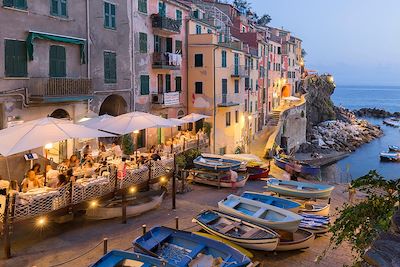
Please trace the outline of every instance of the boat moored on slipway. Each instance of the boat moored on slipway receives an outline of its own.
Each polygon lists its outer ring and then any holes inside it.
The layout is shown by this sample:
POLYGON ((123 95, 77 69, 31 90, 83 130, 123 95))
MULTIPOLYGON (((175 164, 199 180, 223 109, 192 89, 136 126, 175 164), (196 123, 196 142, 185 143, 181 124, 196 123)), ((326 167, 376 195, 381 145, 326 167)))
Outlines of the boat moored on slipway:
POLYGON ((267 183, 266 190, 274 192, 282 195, 310 199, 326 199, 330 198, 331 193, 335 187, 329 185, 309 183, 303 182, 284 180, 273 178, 266 179, 267 183))

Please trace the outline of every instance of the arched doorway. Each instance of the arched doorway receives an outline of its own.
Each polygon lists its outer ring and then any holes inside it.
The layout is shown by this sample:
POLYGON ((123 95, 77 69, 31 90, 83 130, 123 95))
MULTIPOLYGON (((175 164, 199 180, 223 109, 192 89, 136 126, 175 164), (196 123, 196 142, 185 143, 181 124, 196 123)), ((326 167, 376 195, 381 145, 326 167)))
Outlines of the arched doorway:
POLYGON ((283 97, 287 97, 291 96, 291 89, 290 85, 284 85, 282 88, 281 95, 282 99, 283 97))
POLYGON ((117 116, 126 113, 127 111, 128 106, 124 98, 121 96, 113 94, 113 95, 108 96, 103 102, 100 107, 99 114, 100 115, 109 114, 107 115, 117 116))
MULTIPOLYGON (((68 158, 68 152, 72 152, 73 148, 73 141, 64 140, 52 144, 52 146, 47 152, 48 157, 52 159, 54 162, 58 162, 59 163, 65 159, 68 158)), ((66 110, 62 109, 56 109, 48 116, 50 117, 58 119, 66 119, 70 120, 71 118, 69 114, 66 110)))

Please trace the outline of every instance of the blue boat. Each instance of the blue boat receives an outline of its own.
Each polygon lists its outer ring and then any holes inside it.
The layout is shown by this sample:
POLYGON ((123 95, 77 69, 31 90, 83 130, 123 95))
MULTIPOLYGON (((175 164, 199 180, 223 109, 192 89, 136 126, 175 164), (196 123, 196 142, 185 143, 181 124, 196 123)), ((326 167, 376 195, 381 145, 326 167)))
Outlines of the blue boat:
POLYGON ((295 181, 282 180, 274 178, 268 178, 267 181, 267 190, 283 195, 296 197, 300 198, 311 199, 328 199, 333 191, 334 187, 329 185, 321 184, 308 183, 295 181))
POLYGON ((380 159, 383 161, 400 161, 400 153, 396 152, 383 152, 381 153, 380 154, 380 159))
POLYGON ((400 152, 400 146, 394 145, 389 145, 389 151, 398 152, 400 152))
POLYGON ((112 250, 96 262, 90 267, 111 267, 132 266, 151 267, 155 266, 172 267, 179 267, 176 265, 174 265, 161 260, 161 259, 142 254, 138 253, 118 250, 112 250))
POLYGON ((223 171, 236 170, 240 168, 241 164, 241 162, 236 160, 229 159, 222 157, 217 156, 219 155, 211 155, 207 156, 201 155, 194 159, 193 162, 196 168, 203 169, 218 171, 223 171))
POLYGON ((280 208, 292 211, 297 213, 302 204, 301 204, 297 202, 282 198, 268 195, 260 193, 245 191, 241 196, 241 197, 257 201, 274 206, 280 208))
POLYGON ((170 264, 181 267, 192 266, 214 266, 215 262, 218 262, 220 267, 233 267, 246 266, 251 262, 249 258, 237 250, 221 242, 207 238, 188 232, 173 229, 165 227, 154 227, 147 233, 133 241, 135 252, 143 253, 166 261, 170 264))
POLYGON ((320 173, 320 167, 318 166, 314 166, 304 162, 296 160, 291 160, 288 158, 283 158, 275 155, 274 159, 274 163, 280 168, 286 170, 288 164, 291 169, 293 169, 297 172, 304 175, 318 176, 320 173))

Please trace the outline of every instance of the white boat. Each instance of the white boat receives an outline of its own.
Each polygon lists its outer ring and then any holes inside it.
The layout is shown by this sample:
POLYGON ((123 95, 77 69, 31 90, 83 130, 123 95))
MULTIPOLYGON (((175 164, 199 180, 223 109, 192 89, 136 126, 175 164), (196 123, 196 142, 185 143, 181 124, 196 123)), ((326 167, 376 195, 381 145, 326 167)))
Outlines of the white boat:
POLYGON ((237 217, 241 218, 250 222, 269 227, 273 229, 278 229, 293 232, 297 230, 300 223, 303 217, 290 211, 286 210, 267 204, 233 195, 229 195, 228 197, 218 203, 219 210, 237 217))
POLYGON ((383 124, 384 123, 390 126, 396 127, 400 127, 400 118, 393 117, 391 118, 390 118, 383 120, 383 124))
POLYGON ((232 181, 231 178, 231 173, 226 174, 226 175, 221 177, 218 181, 217 176, 221 174, 215 173, 213 174, 200 171, 199 172, 193 171, 193 176, 192 180, 197 183, 209 185, 217 187, 230 188, 239 188, 244 187, 247 181, 249 176, 247 174, 241 173, 237 173, 238 176, 236 181, 232 181))
POLYGON ((296 232, 292 233, 280 231, 277 232, 280 234, 280 240, 276 249, 276 251, 286 251, 304 249, 309 248, 312 244, 315 238, 315 234, 307 230, 302 229, 298 229, 296 232))
POLYGON ((329 198, 334 188, 334 186, 319 184, 309 183, 294 181, 282 180, 274 178, 270 178, 266 180, 267 184, 266 189, 273 192, 284 195, 297 197, 301 198, 312 199, 325 199, 329 198))
POLYGON ((214 235, 221 237, 242 247, 247 248, 264 251, 273 251, 277 247, 279 240, 279 235, 269 228, 251 223, 218 211, 207 210, 201 213, 194 218, 193 221, 200 225, 204 230, 214 235))
MULTIPOLYGON (((165 194, 165 190, 160 190, 156 191, 153 191, 141 193, 138 193, 138 195, 127 199, 127 203, 126 212, 127 217, 131 217, 139 215, 151 210, 158 208, 161 204, 165 194)), ((86 210, 86 217, 91 220, 101 220, 122 217, 122 199, 115 199, 101 204, 97 207, 91 207, 86 210)))
POLYGON ((330 208, 330 204, 325 204, 311 203, 307 202, 302 205, 304 206, 300 208, 299 211, 311 214, 323 216, 329 216, 330 208))

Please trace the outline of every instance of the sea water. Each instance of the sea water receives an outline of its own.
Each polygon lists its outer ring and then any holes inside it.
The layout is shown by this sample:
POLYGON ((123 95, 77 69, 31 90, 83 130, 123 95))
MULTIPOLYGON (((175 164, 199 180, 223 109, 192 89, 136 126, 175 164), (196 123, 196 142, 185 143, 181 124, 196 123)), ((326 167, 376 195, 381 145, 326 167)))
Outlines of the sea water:
MULTIPOLYGON (((384 125, 382 119, 366 118, 371 123, 380 126, 384 133, 382 137, 362 146, 345 158, 330 166, 323 168, 322 173, 322 177, 327 177, 329 180, 336 176, 335 180, 339 182, 345 182, 357 178, 366 174, 371 170, 377 170, 379 174, 388 179, 396 179, 400 178, 400 162, 380 162, 379 152, 388 151, 388 145, 400 145, 400 129, 384 125)), ((333 103, 338 106, 342 106, 353 110, 363 108, 377 108, 392 112, 400 111, 400 87, 368 86, 338 86, 332 96, 333 103)))

